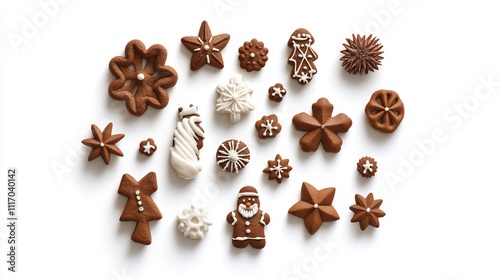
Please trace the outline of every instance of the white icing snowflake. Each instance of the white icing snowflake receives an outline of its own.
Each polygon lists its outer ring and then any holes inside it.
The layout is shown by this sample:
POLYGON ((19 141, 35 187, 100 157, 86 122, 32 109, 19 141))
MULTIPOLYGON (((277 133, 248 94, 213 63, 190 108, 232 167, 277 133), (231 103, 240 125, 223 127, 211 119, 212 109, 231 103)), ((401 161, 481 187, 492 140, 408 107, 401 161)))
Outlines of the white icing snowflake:
POLYGON ((281 98, 283 98, 283 94, 287 93, 285 89, 282 89, 278 87, 273 87, 273 91, 272 96, 276 96, 277 95, 281 98))
POLYGON ((239 121, 242 113, 247 113, 254 110, 254 107, 251 103, 251 94, 253 93, 253 89, 251 89, 247 83, 242 82, 242 75, 236 74, 231 77, 229 83, 224 85, 221 84, 217 86, 216 91, 219 95, 219 96, 216 102, 216 111, 220 113, 225 113, 230 114, 230 120, 233 124, 239 121))
POLYGON ((269 133, 269 136, 272 136, 273 134, 273 130, 278 130, 278 126, 274 126, 272 125, 274 121, 275 120, 266 120, 266 124, 261 124, 261 128, 265 128, 264 133, 263 131, 263 136, 267 136, 269 133))
POLYGON ((372 170, 373 164, 368 160, 367 159, 364 165, 363 163, 363 169, 364 167, 363 174, 365 174, 368 172, 366 171, 373 172, 373 168, 372 170))
POLYGON ((193 239, 200 239, 204 238, 209 228, 212 224, 208 217, 208 213, 202 209, 193 205, 192 204, 189 208, 185 208, 177 217, 179 223, 178 228, 184 235, 184 237, 188 236, 193 239))

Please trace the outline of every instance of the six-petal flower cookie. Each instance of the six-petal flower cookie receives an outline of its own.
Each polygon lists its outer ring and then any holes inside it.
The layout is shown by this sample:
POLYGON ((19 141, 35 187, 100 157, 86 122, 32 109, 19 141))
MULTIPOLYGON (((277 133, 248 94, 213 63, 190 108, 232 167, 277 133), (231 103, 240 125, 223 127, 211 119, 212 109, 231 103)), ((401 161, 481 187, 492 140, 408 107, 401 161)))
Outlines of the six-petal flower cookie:
POLYGON ((404 104, 399 96, 395 91, 382 89, 374 92, 371 97, 365 108, 365 113, 372 128, 384 133, 391 133, 395 131, 403 120, 405 112, 404 104))
POLYGON ((109 70, 116 79, 111 82, 108 89, 110 97, 116 100, 125 101, 128 112, 133 115, 140 116, 144 114, 147 109, 148 105, 156 109, 162 109, 166 107, 169 101, 169 95, 167 89, 174 86, 177 82, 178 76, 174 68, 165 65, 167 57, 167 51, 163 45, 156 44, 147 49, 141 41, 137 40, 132 40, 125 46, 125 57, 119 56, 114 57, 109 63, 109 70))
POLYGON ((374 199, 373 193, 369 193, 366 198, 358 194, 355 195, 356 204, 350 206, 350 210, 354 212, 351 222, 359 222, 360 229, 363 231, 370 225, 376 228, 380 227, 379 226, 379 218, 385 216, 385 212, 380 209, 379 208, 383 202, 382 199, 374 199))
POLYGON ((301 137, 300 141, 299 141, 301 149, 306 152, 316 151, 321 142, 325 151, 330 152, 337 153, 341 150, 342 140, 338 135, 338 133, 344 133, 348 131, 352 124, 352 120, 346 115, 343 112, 333 117, 332 118, 333 106, 326 98, 320 98, 317 102, 312 104, 312 116, 304 112, 298 114, 293 117, 292 122, 295 128, 300 131, 306 131, 307 133, 301 137))
POLYGON ((98 157, 101 156, 106 165, 108 165, 110 161, 110 154, 114 154, 118 156, 123 156, 122 151, 115 145, 126 135, 122 134, 118 134, 112 135, 112 130, 113 124, 110 122, 105 128, 102 132, 95 124, 92 124, 91 127, 93 138, 85 139, 81 141, 83 144, 92 148, 92 150, 89 155, 88 160, 89 161, 93 160, 98 157))
POLYGON ((293 168, 289 164, 289 159, 282 159, 281 155, 277 153, 274 160, 268 160, 268 167, 266 167, 263 171, 263 173, 265 173, 269 175, 268 179, 271 180, 276 180, 280 185, 284 178, 289 178, 289 173, 293 168))
POLYGON ((332 205, 335 193, 335 188, 325 188, 321 190, 318 190, 313 186, 303 181, 301 192, 301 200, 294 204, 288 211, 289 214, 305 219, 304 220, 305 227, 311 236, 319 229, 323 222, 331 222, 339 219, 338 213, 332 205))
POLYGON ((213 36, 210 28, 207 22, 203 21, 200 27, 198 36, 186 36, 181 39, 182 44, 192 53, 190 67, 192 71, 195 71, 207 64, 219 69, 223 69, 224 64, 221 52, 224 47, 228 44, 230 38, 230 34, 221 34, 213 36))

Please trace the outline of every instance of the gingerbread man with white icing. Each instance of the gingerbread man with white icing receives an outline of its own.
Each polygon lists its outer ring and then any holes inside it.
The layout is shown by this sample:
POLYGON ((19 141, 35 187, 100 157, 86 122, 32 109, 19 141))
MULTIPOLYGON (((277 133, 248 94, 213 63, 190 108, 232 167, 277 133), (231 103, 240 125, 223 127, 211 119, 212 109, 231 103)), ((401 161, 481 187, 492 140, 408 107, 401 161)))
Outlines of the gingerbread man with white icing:
POLYGON ((237 248, 244 248, 249 245, 254 248, 259 249, 265 248, 266 241, 264 231, 264 227, 270 223, 270 216, 260 209, 260 204, 259 195, 256 189, 250 186, 246 186, 241 188, 238 194, 237 209, 228 213, 226 220, 233 228, 232 245, 237 248))

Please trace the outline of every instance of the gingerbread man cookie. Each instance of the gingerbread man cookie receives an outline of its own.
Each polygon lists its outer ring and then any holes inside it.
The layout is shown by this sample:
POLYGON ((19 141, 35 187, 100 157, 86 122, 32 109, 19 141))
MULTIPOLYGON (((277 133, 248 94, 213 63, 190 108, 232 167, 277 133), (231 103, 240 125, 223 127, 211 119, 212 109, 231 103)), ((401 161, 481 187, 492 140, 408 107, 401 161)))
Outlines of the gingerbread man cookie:
POLYGON ((293 67, 291 74, 291 78, 295 79, 299 84, 304 85, 309 83, 317 72, 317 69, 314 62, 318 57, 317 53, 312 49, 312 44, 314 44, 314 38, 309 31, 303 28, 299 28, 293 32, 288 42, 288 47, 293 49, 288 59, 288 63, 293 67))

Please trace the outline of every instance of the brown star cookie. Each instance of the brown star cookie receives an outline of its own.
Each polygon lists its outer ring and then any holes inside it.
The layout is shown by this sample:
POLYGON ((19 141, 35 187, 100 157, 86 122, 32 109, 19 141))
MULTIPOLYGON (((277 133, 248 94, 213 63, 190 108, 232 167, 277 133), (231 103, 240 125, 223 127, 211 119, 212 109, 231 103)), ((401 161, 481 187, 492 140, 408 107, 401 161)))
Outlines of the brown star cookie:
POLYGON ((112 135, 112 130, 113 124, 110 122, 105 128, 103 132, 94 124, 92 124, 91 127, 93 138, 83 139, 81 143, 92 148, 92 150, 89 155, 88 161, 91 161, 100 156, 101 156, 106 165, 108 165, 110 161, 110 154, 115 154, 115 155, 123 157, 123 152, 115 145, 126 135, 122 134, 118 134, 112 135))
POLYGON ((339 219, 338 213, 332 205, 335 193, 335 188, 326 188, 318 191, 315 187, 303 181, 301 192, 301 200, 292 206, 288 211, 289 214, 305 219, 304 220, 305 227, 311 236, 319 229, 323 222, 331 222, 339 219))
POLYGON ((289 178, 289 173, 293 168, 289 164, 289 159, 282 159, 281 155, 277 153, 274 160, 268 160, 268 167, 266 167, 263 171, 263 173, 269 174, 268 179, 271 180, 276 180, 280 185, 284 178, 289 178))
POLYGON ((379 209, 383 201, 380 199, 375 200, 373 194, 370 192, 366 198, 358 194, 355 195, 356 204, 350 206, 350 210, 354 212, 351 222, 359 222, 360 229, 363 231, 370 225, 376 228, 380 227, 379 226, 379 218, 385 216, 385 212, 379 209))
POLYGON ((147 49, 141 41, 137 40, 132 40, 125 46, 125 57, 119 56, 114 57, 109 63, 109 70, 116 79, 111 82, 108 89, 110 97, 116 100, 125 101, 128 112, 135 116, 140 116, 144 114, 148 106, 158 109, 162 109, 166 107, 169 101, 169 95, 167 89, 174 86, 177 82, 178 76, 174 68, 165 65, 167 57, 167 51, 163 45, 156 44, 147 49))
POLYGON ((191 70, 195 71, 207 64, 219 69, 223 69, 224 64, 221 52, 229 42, 230 36, 229 34, 221 34, 213 36, 207 21, 202 21, 199 31, 198 36, 186 36, 181 39, 182 43, 192 54, 190 65, 191 70))

